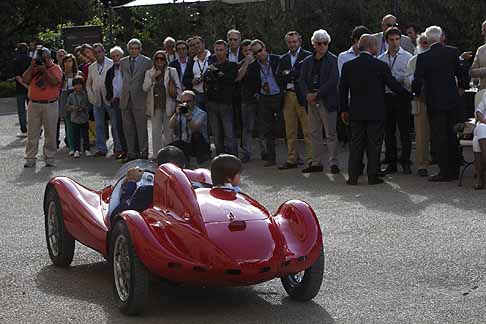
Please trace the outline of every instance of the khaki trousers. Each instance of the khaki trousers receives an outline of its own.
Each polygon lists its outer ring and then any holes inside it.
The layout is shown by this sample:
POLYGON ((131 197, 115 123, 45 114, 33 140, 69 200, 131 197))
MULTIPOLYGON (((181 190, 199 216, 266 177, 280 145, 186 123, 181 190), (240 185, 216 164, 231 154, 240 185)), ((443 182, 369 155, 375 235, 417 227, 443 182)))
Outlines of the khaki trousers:
POLYGON ((307 162, 310 162, 312 158, 312 149, 309 132, 308 117, 305 108, 300 106, 295 92, 287 91, 284 98, 283 112, 284 116, 288 153, 287 162, 293 164, 297 164, 298 154, 297 146, 298 126, 300 122, 302 128, 306 150, 306 158, 307 162))
POLYGON ((412 103, 412 114, 414 115, 415 135, 415 160, 417 169, 426 169, 430 162, 430 129, 427 112, 427 107, 424 102, 415 99, 412 103))
POLYGON ((59 114, 58 101, 52 103, 46 104, 35 103, 29 100, 28 109, 28 115, 27 142, 25 154, 25 159, 29 161, 35 161, 38 150, 41 129, 44 128, 44 137, 43 154, 46 161, 54 159, 57 151, 56 135, 57 129, 57 123, 59 114))
POLYGON ((333 111, 331 112, 327 110, 321 100, 318 105, 309 105, 308 107, 309 113, 308 114, 310 134, 312 149, 312 165, 323 164, 324 152, 323 127, 326 135, 326 145, 328 149, 329 159, 329 164, 338 166, 338 143, 336 125, 337 127, 337 111, 333 111))
POLYGON ((168 145, 174 141, 174 133, 173 129, 169 126, 169 122, 170 118, 166 114, 166 109, 154 109, 153 116, 151 117, 152 133, 152 157, 156 158, 159 150, 164 147, 168 145))

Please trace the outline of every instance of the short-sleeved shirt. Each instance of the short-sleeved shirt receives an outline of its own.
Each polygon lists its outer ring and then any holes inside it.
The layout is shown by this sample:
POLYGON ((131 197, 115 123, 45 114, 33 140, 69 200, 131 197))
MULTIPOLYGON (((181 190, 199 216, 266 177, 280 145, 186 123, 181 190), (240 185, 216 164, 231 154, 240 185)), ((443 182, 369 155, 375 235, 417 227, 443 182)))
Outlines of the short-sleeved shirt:
POLYGON ((54 100, 59 98, 61 86, 62 76, 62 70, 57 64, 53 64, 47 68, 48 72, 56 77, 58 81, 59 81, 57 85, 51 85, 45 78, 41 77, 40 73, 36 74, 32 79, 29 85, 28 96, 31 100, 43 101, 46 100, 54 100))
MULTIPOLYGON (((31 63, 31 58, 26 54, 21 55, 23 54, 17 56, 14 62, 15 76, 19 76, 22 77, 23 73, 27 70, 31 63)), ((27 88, 26 88, 17 81, 16 82, 16 93, 19 94, 27 94, 27 88)))

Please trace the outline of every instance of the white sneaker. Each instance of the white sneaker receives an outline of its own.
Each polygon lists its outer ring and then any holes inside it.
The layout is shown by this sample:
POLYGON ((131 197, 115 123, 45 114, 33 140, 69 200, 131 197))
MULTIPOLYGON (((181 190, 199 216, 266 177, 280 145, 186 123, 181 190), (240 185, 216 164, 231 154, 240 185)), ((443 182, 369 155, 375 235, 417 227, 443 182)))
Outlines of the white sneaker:
POLYGON ((68 156, 73 156, 75 152, 73 151, 75 150, 71 150, 71 152, 70 150, 68 154, 70 155, 68 156))
POLYGON ((27 132, 20 132, 16 134, 16 137, 21 138, 26 138, 27 136, 27 132))
POLYGON ((84 152, 84 153, 86 157, 91 157, 92 155, 92 153, 88 150, 84 152))
POLYGON ((79 151, 75 151, 74 154, 74 158, 79 158, 80 156, 80 152, 79 151))

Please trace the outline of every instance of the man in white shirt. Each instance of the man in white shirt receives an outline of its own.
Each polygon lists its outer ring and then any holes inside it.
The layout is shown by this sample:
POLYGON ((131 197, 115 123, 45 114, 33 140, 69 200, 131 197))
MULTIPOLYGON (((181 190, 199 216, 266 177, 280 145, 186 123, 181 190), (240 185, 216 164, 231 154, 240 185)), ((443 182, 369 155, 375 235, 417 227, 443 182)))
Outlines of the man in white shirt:
POLYGON ((338 56, 338 68, 340 75, 341 73, 342 67, 346 62, 350 61, 355 58, 359 55, 358 43, 360 38, 363 34, 370 34, 370 33, 367 27, 363 26, 356 26, 353 30, 351 35, 352 45, 348 50, 341 52, 338 56))
POLYGON ((205 48, 205 44, 204 39, 200 36, 194 36, 191 41, 190 46, 192 46, 196 54, 193 59, 191 63, 187 65, 186 70, 183 77, 183 84, 186 89, 190 89, 194 91, 196 95, 196 105, 204 110, 208 109, 207 108, 207 96, 206 96, 203 84, 203 79, 202 77, 211 63, 211 58, 210 60, 211 53, 205 48))
POLYGON ((108 113, 110 118, 114 143, 114 153, 122 151, 117 129, 117 123, 118 121, 115 114, 114 114, 109 102, 106 98, 106 89, 105 82, 107 71, 113 66, 113 61, 105 56, 105 50, 102 44, 98 43, 93 45, 93 51, 96 58, 95 62, 89 66, 89 70, 86 87, 89 102, 93 105, 93 109, 96 126, 96 146, 97 150, 94 156, 106 156, 107 152, 105 126, 105 113, 108 113))
MULTIPOLYGON (((384 34, 386 30, 392 27, 398 27, 397 18, 390 14, 388 14, 383 17, 381 25, 383 31, 372 35, 377 39, 378 43, 378 48, 379 50, 378 55, 382 54, 388 49, 388 45, 385 38, 384 34)), ((408 36, 402 35, 400 42, 400 46, 409 53, 414 54, 415 48, 408 36)))
MULTIPOLYGON (((410 164, 411 142, 410 134, 411 124, 411 104, 409 100, 395 94, 388 88, 386 88, 386 109, 387 113, 385 125, 385 145, 386 149, 385 160, 388 164, 384 171, 387 173, 393 173, 397 171, 397 154, 396 131, 397 125, 399 130, 402 150, 400 160, 404 174, 411 174, 410 164)), ((393 77, 403 85, 405 85, 405 81, 408 63, 412 56, 410 53, 401 48, 400 44, 400 40, 402 36, 400 30, 395 27, 391 27, 385 33, 385 38, 388 48, 384 53, 378 56, 378 59, 386 63, 389 67, 392 73, 393 77)))
POLYGON ((117 129, 121 147, 121 151, 115 151, 115 159, 122 159, 126 158, 127 148, 126 140, 124 134, 123 125, 120 107, 120 100, 123 83, 123 76, 121 70, 121 66, 120 62, 124 55, 123 48, 116 46, 110 49, 110 56, 113 62, 113 65, 107 72, 105 80, 106 94, 106 98, 109 102, 118 122, 117 123, 117 129))

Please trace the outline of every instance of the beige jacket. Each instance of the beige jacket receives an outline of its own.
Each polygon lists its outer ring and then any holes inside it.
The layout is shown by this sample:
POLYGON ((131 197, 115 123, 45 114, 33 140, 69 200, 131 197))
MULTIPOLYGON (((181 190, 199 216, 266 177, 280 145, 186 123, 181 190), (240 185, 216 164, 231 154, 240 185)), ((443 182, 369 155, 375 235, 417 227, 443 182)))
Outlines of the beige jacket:
POLYGON ((88 77, 86 83, 86 88, 89 102, 96 107, 100 107, 102 103, 102 99, 105 105, 109 105, 109 103, 106 99, 106 93, 105 80, 107 72, 113 65, 112 59, 105 57, 103 66, 96 62, 90 65, 88 69, 88 77))
MULTIPOLYGON (((164 77, 164 84, 166 91, 166 114, 169 118, 174 114, 176 105, 176 99, 180 97, 182 90, 181 83, 179 79, 178 73, 176 69, 171 67, 167 67, 164 77), (168 91, 168 85, 170 79, 174 80, 176 86, 177 98, 173 98, 169 96, 168 91)), ((143 85, 143 90, 147 92, 146 109, 146 113, 148 117, 153 116, 154 110, 154 104, 153 91, 155 83, 152 78, 155 73, 155 67, 153 67, 146 71, 144 80, 143 85)))
POLYGON ((479 78, 480 80, 479 88, 481 89, 485 89, 486 87, 486 44, 479 47, 474 58, 474 60, 470 70, 470 76, 474 78, 479 78))

